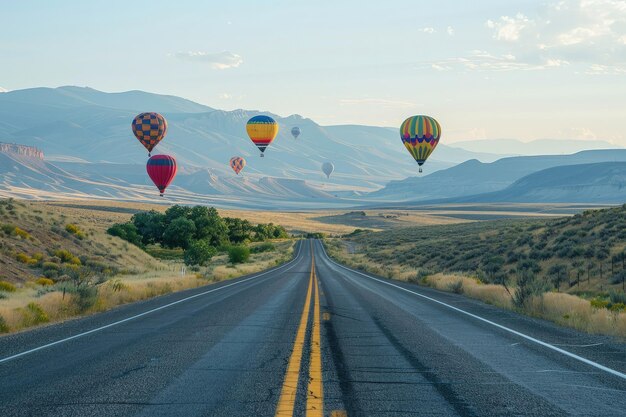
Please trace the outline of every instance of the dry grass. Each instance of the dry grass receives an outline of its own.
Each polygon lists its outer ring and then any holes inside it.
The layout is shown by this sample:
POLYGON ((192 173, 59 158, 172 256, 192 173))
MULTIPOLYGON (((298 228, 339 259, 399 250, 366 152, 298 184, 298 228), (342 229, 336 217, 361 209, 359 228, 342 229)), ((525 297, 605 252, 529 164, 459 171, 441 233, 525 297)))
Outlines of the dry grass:
POLYGON ((547 293, 532 298, 526 309, 530 314, 553 321, 561 325, 575 328, 590 333, 612 335, 622 337, 626 337, 626 312, 616 312, 610 311, 604 308, 594 308, 589 301, 569 294, 561 293, 547 293))
MULTIPOLYGON (((295 233, 320 232, 327 234, 347 234, 362 226, 340 218, 351 210, 318 210, 296 211, 278 211, 219 209, 221 215, 227 217, 236 217, 248 220, 254 223, 271 223, 283 225, 289 232, 295 233)), ((103 231, 113 223, 125 222, 129 220, 133 210, 150 210, 165 211, 169 206, 156 204, 87 200, 36 203, 42 205, 47 205, 51 207, 61 207, 74 217, 86 221, 92 221, 97 220, 102 223, 103 231)), ((468 221, 462 219, 447 217, 436 210, 423 211, 401 210, 365 210, 369 218, 376 219, 379 224, 375 227, 366 227, 373 230, 379 230, 395 227, 414 225, 429 225, 458 223, 468 221)))
POLYGON ((512 309, 513 305, 511 301, 511 297, 503 286, 490 284, 485 284, 474 278, 460 275, 450 274, 435 274, 425 278, 424 283, 432 287, 445 291, 450 291, 460 293, 472 298, 477 299, 502 308, 512 309), (457 285, 459 289, 456 291, 457 285))
POLYGON ((177 263, 156 271, 151 271, 137 275, 119 276, 97 286, 98 290, 94 304, 83 312, 79 311, 76 295, 68 293, 64 297, 60 287, 56 287, 50 292, 40 295, 41 286, 29 285, 4 299, 0 299, 0 316, 10 332, 19 331, 44 322, 32 320, 33 314, 26 307, 31 303, 35 303, 45 313, 48 322, 54 323, 85 314, 90 314, 105 311, 117 306, 191 288, 195 288, 215 282, 257 272, 283 263, 292 258, 295 241, 286 239, 274 242, 276 249, 270 252, 252 254, 249 262, 237 265, 229 265, 226 255, 214 257, 207 269, 198 273, 188 272, 184 277, 176 273, 183 264, 177 263))
MULTIPOLYGON (((347 246, 337 239, 324 241, 329 255, 340 263, 375 274, 398 280, 418 283, 444 291, 459 293, 501 308, 517 311, 521 313, 555 322, 560 325, 577 329, 588 333, 608 335, 626 338, 626 311, 610 311, 604 308, 593 308, 590 301, 570 294, 550 292, 532 297, 522 310, 514 306, 510 295, 502 285, 486 284, 475 278, 459 274, 447 274, 439 273, 425 276, 418 280, 419 271, 400 265, 395 264, 384 268, 366 259, 362 254, 350 253, 347 246)), ((512 293, 515 288, 509 288, 512 293)))

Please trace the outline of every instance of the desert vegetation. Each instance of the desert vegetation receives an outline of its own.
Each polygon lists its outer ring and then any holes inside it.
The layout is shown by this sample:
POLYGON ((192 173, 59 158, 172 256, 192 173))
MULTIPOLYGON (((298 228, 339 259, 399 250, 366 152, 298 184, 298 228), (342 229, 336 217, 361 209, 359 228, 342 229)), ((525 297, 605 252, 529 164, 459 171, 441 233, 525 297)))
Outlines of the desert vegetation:
POLYGON ((590 332, 626 335, 626 205, 619 207, 600 210, 587 210, 572 217, 547 220, 527 219, 494 221, 397 229, 376 233, 363 230, 357 230, 339 240, 327 241, 328 252, 351 266, 391 278, 406 280, 478 298, 505 308, 510 308, 590 332))
POLYGON ((131 213, 95 211, 73 207, 62 207, 47 203, 26 202, 9 199, 0 201, 0 334, 108 309, 118 305, 259 271, 287 261, 291 256, 293 244, 282 227, 271 225, 254 225, 236 218, 221 218, 215 209, 200 207, 189 208, 176 206, 162 212, 136 212, 131 219, 131 213), (133 220, 142 227, 138 229, 133 220))

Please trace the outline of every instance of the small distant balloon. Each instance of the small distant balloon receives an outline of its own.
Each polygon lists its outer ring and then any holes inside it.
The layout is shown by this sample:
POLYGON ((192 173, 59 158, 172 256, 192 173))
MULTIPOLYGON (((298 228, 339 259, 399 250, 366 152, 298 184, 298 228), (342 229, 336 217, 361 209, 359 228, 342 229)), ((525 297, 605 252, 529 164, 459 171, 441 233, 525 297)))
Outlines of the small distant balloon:
POLYGON ((253 116, 247 123, 246 128, 249 137, 261 152, 261 157, 263 157, 266 149, 272 142, 278 133, 279 127, 276 121, 271 117, 263 115, 253 116))
POLYGON ((159 190, 161 196, 163 196, 166 189, 173 180, 177 172, 177 164, 174 157, 167 155, 155 155, 150 157, 147 163, 147 172, 151 179, 159 190))
POLYGON ((334 170, 334 165, 330 162, 324 162, 322 165, 322 170, 327 177, 328 179, 334 170))
POLYGON ((298 127, 294 127, 291 129, 291 133, 295 140, 296 140, 301 133, 301 129, 298 127))
POLYGON ((233 170, 237 175, 243 170, 246 165, 246 161, 243 157, 235 156, 230 159, 230 165, 233 170))
POLYGON ((166 119, 160 114, 153 112, 149 112, 145 113, 141 113, 134 118, 131 125, 133 133, 140 142, 149 152, 148 156, 150 156, 152 151, 157 144, 166 136, 168 127, 166 119))
POLYGON ((419 172, 422 172, 422 166, 436 147, 439 142, 441 134, 441 126, 435 119, 429 116, 421 115, 417 115, 408 118, 403 122, 400 128, 400 134, 402 141, 406 148, 413 157, 419 166, 419 172))

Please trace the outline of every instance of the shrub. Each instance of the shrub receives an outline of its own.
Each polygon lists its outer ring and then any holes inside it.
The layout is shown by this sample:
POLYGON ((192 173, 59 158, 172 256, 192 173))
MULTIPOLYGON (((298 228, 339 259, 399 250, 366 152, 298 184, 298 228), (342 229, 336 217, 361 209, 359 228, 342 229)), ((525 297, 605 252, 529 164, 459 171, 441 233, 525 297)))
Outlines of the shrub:
POLYGON ((16 287, 13 284, 6 281, 0 281, 0 291, 9 292, 14 292, 16 291, 16 287))
POLYGON ((456 281, 449 284, 448 285, 448 290, 454 293, 458 294, 462 294, 463 292, 463 281, 459 279, 459 280, 456 281))
POLYGON ((611 290, 609 293, 609 298, 611 302, 615 304, 619 303, 626 304, 626 293, 622 292, 619 292, 611 290))
POLYGON ((16 235, 24 239, 31 239, 32 241, 32 236, 26 231, 18 227, 15 227, 14 231, 15 235, 16 235))
POLYGON ((2 224, 0 228, 3 232, 6 235, 10 236, 15 235, 15 232, 16 226, 9 224, 2 224))
POLYGON ((612 304, 609 309, 614 312, 620 312, 626 310, 626 304, 624 303, 614 303, 616 304, 612 304))
POLYGON ((259 253, 271 251, 275 250, 275 245, 270 242, 266 242, 259 245, 257 245, 251 248, 251 253, 259 253))
POLYGON ((54 285, 54 281, 51 279, 45 277, 41 277, 36 280, 36 282, 37 284, 43 286, 49 286, 54 285))
POLYGON ((250 249, 246 246, 237 245, 239 246, 232 246, 228 249, 229 261, 234 264, 237 263, 241 263, 245 262, 249 259, 250 255, 250 249))
POLYGON ((54 271, 58 271, 60 270, 60 266, 56 263, 52 262, 44 262, 42 265, 44 272, 50 270, 54 271))
POLYGON ((184 261, 186 265, 203 265, 210 261, 210 259, 218 252, 215 248, 211 246, 204 240, 199 240, 191 243, 189 247, 184 253, 184 261))
POLYGON ((80 287, 76 289, 76 294, 75 301, 78 308, 79 312, 84 312, 93 306, 97 302, 98 291, 97 287, 85 285, 80 287))
POLYGON ((29 265, 33 265, 37 263, 37 261, 33 259, 28 255, 24 253, 18 253, 16 256, 16 260, 21 263, 29 265))
POLYGON ((10 330, 5 320, 1 315, 0 317, 0 333, 8 333, 10 330))
POLYGON ((67 250, 63 249, 62 249, 54 251, 54 256, 60 258, 61 262, 76 265, 81 265, 81 263, 80 259, 67 250))
POLYGON ((26 327, 39 324, 45 323, 49 321, 47 313, 43 310, 41 306, 34 302, 30 302, 23 311, 23 320, 26 327))
POLYGON ((591 306, 596 309, 607 308, 607 307, 609 303, 608 301, 596 298, 595 298, 590 301, 591 306))
POLYGON ((131 222, 126 222, 128 223, 115 224, 108 229, 107 232, 109 235, 120 237, 120 238, 138 246, 142 246, 142 238, 135 224, 131 222))
POLYGON ((83 240, 85 236, 84 234, 77 225, 73 224, 67 224, 65 228, 66 231, 74 235, 79 239, 83 240))

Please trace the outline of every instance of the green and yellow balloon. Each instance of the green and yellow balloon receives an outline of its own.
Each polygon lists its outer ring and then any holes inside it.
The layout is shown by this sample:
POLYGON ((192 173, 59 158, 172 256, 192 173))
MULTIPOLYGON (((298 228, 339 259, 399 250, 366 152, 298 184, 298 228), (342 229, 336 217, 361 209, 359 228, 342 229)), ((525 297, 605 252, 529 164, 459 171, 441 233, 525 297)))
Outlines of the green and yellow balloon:
POLYGON ((422 166, 436 147, 439 142, 441 134, 441 126, 435 119, 429 116, 421 115, 417 115, 408 118, 403 122, 400 128, 400 134, 403 144, 419 165, 419 172, 422 173, 422 166))

